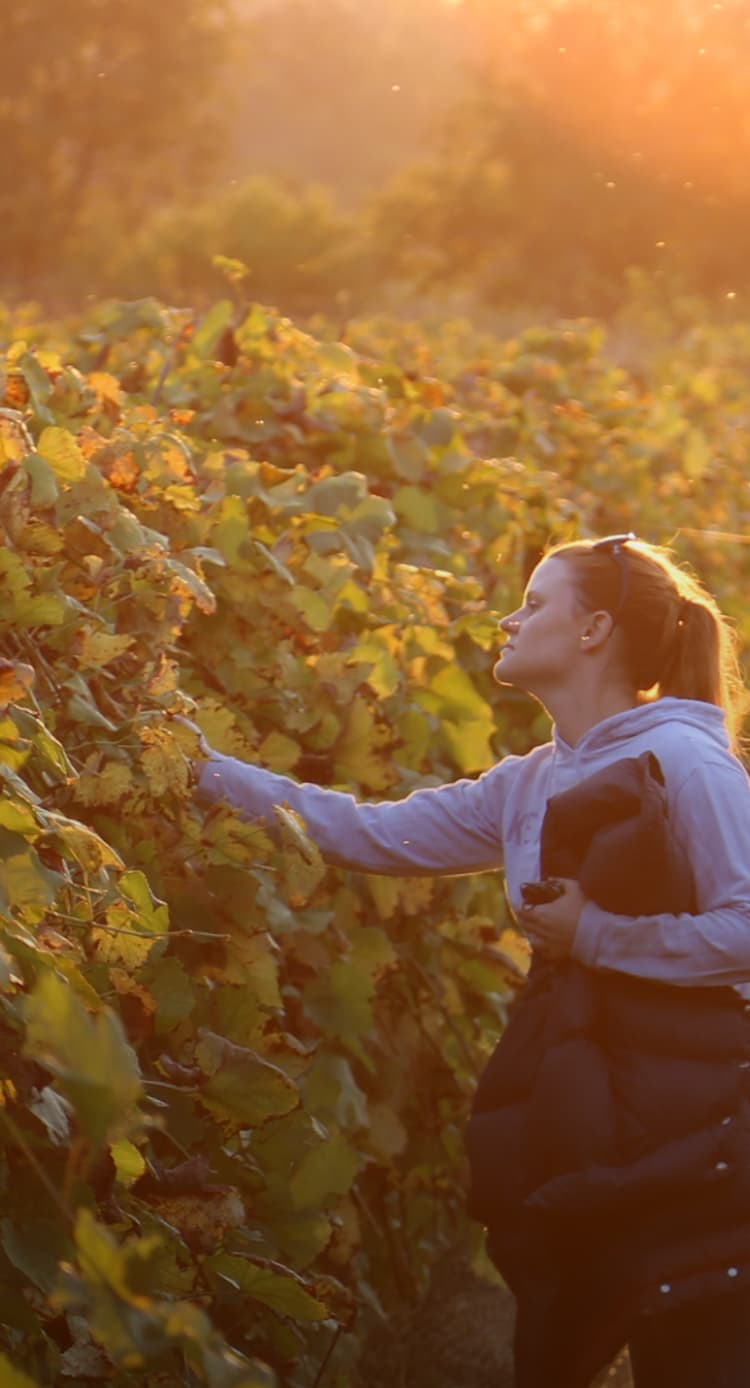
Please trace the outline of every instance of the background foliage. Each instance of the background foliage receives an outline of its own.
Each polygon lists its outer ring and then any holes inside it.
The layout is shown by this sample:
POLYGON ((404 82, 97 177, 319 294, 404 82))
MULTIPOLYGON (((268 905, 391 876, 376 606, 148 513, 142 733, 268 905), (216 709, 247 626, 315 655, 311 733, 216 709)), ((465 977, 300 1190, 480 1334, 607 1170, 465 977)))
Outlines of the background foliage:
POLYGON ((221 289, 211 265, 214 254, 241 258, 250 267, 252 295, 298 317, 320 311, 340 315, 455 301, 486 314, 524 313, 526 323, 563 314, 613 316, 628 299, 634 270, 661 288, 700 294, 715 306, 729 293, 747 302, 750 217, 746 172, 750 150, 746 76, 750 18, 745 0, 622 0, 379 0, 378 5, 331 0, 323 14, 315 0, 167 0, 157 8, 139 0, 122 0, 115 8, 90 0, 48 6, 44 0, 17 0, 2 35, 7 74, 0 97, 0 130, 6 175, 0 197, 0 289, 6 297, 68 308, 90 295, 147 296, 206 307, 221 289))
POLYGON ((241 299, 241 288, 200 315, 149 300, 103 304, 59 326, 24 311, 5 317, 0 416, 0 571, 4 598, 0 623, 0 1340, 6 1380, 22 1387, 72 1382, 257 1388, 359 1385, 357 1356, 372 1327, 418 1293, 439 1253, 480 1236, 465 1224, 462 1133, 476 1074, 500 1029, 523 959, 495 874, 433 881, 370 878, 326 868, 298 821, 280 808, 274 833, 194 801, 188 778, 196 737, 170 713, 193 715, 216 748, 304 778, 382 798, 479 770, 545 735, 536 707, 491 683, 497 626, 547 539, 625 529, 675 545, 700 570, 747 637, 747 327, 688 325, 677 349, 632 371, 612 364, 603 327, 589 320, 562 322, 500 342, 456 320, 436 330, 358 320, 341 341, 241 299))

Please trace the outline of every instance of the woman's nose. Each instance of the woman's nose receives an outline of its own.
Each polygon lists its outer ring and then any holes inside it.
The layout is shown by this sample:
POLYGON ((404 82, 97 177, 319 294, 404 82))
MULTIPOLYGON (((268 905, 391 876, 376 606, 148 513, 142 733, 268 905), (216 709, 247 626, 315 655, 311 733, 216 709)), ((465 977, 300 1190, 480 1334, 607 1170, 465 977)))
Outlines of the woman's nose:
POLYGON ((513 631, 518 631, 519 623, 514 614, 510 614, 500 619, 499 626, 504 633, 509 634, 513 631))

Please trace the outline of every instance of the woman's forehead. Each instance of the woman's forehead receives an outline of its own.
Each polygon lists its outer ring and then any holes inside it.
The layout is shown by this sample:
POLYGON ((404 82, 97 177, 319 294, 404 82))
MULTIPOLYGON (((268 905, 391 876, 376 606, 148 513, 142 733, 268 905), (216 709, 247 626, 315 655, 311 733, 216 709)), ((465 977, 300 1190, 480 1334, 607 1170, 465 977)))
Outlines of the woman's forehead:
POLYGON ((537 593, 548 597, 552 592, 569 587, 573 579, 569 566, 553 555, 540 562, 531 574, 526 589, 526 595, 537 593))

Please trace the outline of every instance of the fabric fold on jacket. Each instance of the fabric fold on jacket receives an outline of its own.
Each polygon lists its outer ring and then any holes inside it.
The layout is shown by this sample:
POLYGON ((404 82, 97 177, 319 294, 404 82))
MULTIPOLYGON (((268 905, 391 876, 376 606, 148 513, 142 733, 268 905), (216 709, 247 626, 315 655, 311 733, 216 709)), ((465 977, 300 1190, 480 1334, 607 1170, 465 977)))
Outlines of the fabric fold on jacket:
MULTIPOLYGON (((686 988, 588 968, 577 961, 552 962, 538 956, 504 1034, 479 1083, 467 1137, 472 1177, 470 1209, 488 1228, 490 1252, 517 1299, 516 1388, 584 1388, 624 1343, 633 1317, 727 1291, 750 1282, 750 1018, 737 992, 730 987, 686 988)), ((671 830, 664 777, 657 758, 650 751, 622 760, 551 799, 542 831, 542 874, 575 876, 600 907, 651 915, 689 912, 695 906, 691 866, 671 830)))

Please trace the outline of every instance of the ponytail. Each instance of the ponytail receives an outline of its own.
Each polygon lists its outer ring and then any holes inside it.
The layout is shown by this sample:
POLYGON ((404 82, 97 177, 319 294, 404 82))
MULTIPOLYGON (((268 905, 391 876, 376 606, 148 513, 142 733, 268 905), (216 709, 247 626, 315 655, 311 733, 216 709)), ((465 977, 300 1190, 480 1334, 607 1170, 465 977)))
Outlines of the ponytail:
POLYGON ((546 553, 573 565, 582 601, 592 610, 602 608, 611 612, 621 633, 628 677, 645 699, 671 696, 715 704, 725 711, 730 739, 735 746, 748 699, 741 675, 735 634, 713 597, 692 572, 676 564, 665 549, 637 540, 622 541, 615 562, 611 547, 590 540, 556 546, 546 553), (626 598, 622 601, 624 565, 626 567, 626 598))

